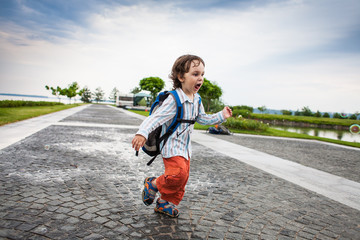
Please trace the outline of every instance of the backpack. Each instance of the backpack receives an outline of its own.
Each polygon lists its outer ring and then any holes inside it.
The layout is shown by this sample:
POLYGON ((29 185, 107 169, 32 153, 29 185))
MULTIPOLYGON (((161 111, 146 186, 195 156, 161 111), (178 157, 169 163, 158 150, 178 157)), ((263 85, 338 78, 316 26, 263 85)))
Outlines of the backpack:
POLYGON ((220 132, 220 134, 226 135, 230 135, 231 133, 231 131, 227 128, 221 124, 219 126, 218 124, 218 129, 220 132))
POLYGON ((214 134, 220 134, 220 132, 217 128, 213 127, 209 127, 207 130, 209 133, 214 134))
MULTIPOLYGON (((162 126, 158 127, 150 133, 149 132, 148 138, 142 148, 144 152, 153 157, 147 164, 149 166, 161 152, 162 149, 165 145, 170 135, 173 134, 181 123, 186 123, 193 124, 196 122, 196 118, 192 120, 183 119, 183 106, 181 103, 180 99, 176 90, 171 91, 166 91, 159 93, 155 101, 152 105, 150 111, 150 115, 154 113, 162 104, 169 95, 173 96, 176 102, 177 109, 176 114, 174 118, 164 134, 160 137, 162 130, 162 126), (163 142, 163 147, 160 150, 160 143, 163 142)), ((201 97, 199 103, 199 110, 201 103, 201 97)))
POLYGON ((209 127, 207 131, 212 134, 216 134, 229 135, 231 134, 230 130, 225 127, 226 126, 220 125, 216 125, 216 127, 209 127))

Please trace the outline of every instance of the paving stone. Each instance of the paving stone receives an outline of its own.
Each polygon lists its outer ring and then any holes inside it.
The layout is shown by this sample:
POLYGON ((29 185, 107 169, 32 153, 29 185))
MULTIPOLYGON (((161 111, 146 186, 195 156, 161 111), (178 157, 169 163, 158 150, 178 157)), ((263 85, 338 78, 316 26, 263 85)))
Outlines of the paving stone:
POLYGON ((97 240, 104 239, 104 236, 103 236, 99 234, 94 233, 90 235, 85 237, 84 240, 97 240))
POLYGON ((83 212, 78 210, 74 210, 72 211, 67 213, 67 215, 73 216, 74 217, 78 217, 84 214, 83 213, 83 212))
MULTIPOLYGON (((109 106, 92 105, 62 121, 63 125, 52 125, 2 150, 0 156, 0 238, 19 239, 295 239, 356 239, 360 234, 360 215, 358 211, 216 152, 194 142, 190 176, 184 199, 179 206, 181 214, 178 219, 173 219, 154 213, 153 206, 147 207, 140 201, 144 178, 148 176, 158 176, 162 174, 163 166, 160 157, 149 167, 145 164, 150 158, 141 152, 136 158, 131 147, 131 140, 137 129, 119 128, 115 124, 136 126, 142 122, 126 115, 118 109, 109 106), (65 124, 73 122, 114 124, 109 127, 91 126, 71 126, 65 124), (51 146, 48 150, 43 149, 45 145, 51 146)), ((296 162, 358 181, 358 151, 320 144, 301 141, 288 141, 239 135, 218 137, 296 162), (335 155, 328 158, 328 154, 335 155)))
POLYGON ((97 214, 104 217, 105 216, 111 215, 109 214, 111 213, 107 210, 102 210, 95 213, 97 214))
POLYGON ((101 224, 105 223, 109 221, 109 219, 102 217, 97 217, 92 220, 95 222, 101 224))
POLYGON ((89 220, 94 218, 97 216, 94 214, 86 213, 82 215, 81 214, 80 218, 85 220, 89 220))

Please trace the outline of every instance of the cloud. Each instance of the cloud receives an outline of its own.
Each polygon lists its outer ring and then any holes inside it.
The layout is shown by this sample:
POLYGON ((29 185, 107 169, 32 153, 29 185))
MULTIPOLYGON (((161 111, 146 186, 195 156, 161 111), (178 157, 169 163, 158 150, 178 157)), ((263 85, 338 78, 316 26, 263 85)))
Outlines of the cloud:
POLYGON ((349 98, 349 110, 355 111, 354 96, 358 80, 358 71, 355 65, 359 62, 359 52, 347 51, 342 53, 342 40, 355 46, 360 28, 358 24, 360 1, 261 1, 230 1, 224 6, 219 1, 193 2, 187 1, 71 1, 39 1, 17 1, 17 7, 11 16, 1 14, 0 41, 0 75, 1 87, 9 92, 20 91, 19 86, 26 86, 25 90, 44 95, 43 89, 46 84, 54 86, 59 85, 65 86, 74 81, 93 90, 100 85, 108 94, 114 86, 126 93, 135 87, 142 78, 150 76, 158 76, 165 80, 169 89, 172 85, 167 78, 174 60, 182 54, 190 53, 200 55, 206 62, 206 77, 218 83, 224 90, 224 101, 232 105, 240 105, 247 104, 255 107, 269 104, 267 108, 300 108, 305 105, 307 98, 319 111, 326 107, 322 102, 327 102, 333 108, 339 109, 333 95, 345 99, 349 98))

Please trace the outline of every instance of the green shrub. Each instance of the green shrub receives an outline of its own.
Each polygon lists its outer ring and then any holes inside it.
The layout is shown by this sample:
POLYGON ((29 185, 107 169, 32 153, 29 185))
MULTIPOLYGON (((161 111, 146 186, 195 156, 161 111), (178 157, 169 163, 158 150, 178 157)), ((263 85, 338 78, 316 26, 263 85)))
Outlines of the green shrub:
POLYGON ((354 114, 352 114, 349 118, 349 119, 356 120, 357 118, 358 117, 354 114))
POLYGON ((249 110, 245 109, 236 109, 234 110, 233 111, 233 116, 237 117, 241 116, 242 117, 247 118, 251 117, 251 112, 249 110))
POLYGON ((3 108, 21 107, 28 106, 49 106, 60 105, 64 105, 63 103, 57 102, 36 101, 31 101, 13 100, 4 100, 0 101, 0 107, 3 108))
POLYGON ((285 115, 292 115, 292 111, 290 110, 281 110, 282 114, 285 115))
POLYGON ((318 111, 312 116, 317 117, 322 117, 322 113, 321 115, 320 111, 318 111))
POLYGON ((333 114, 333 118, 341 119, 342 118, 340 114, 336 112, 336 113, 333 114))
POLYGON ((235 110, 248 110, 251 114, 253 111, 253 107, 248 106, 244 105, 240 105, 242 106, 233 106, 230 108, 234 111, 235 110))
POLYGON ((237 118, 231 117, 230 119, 229 117, 225 123, 222 123, 227 127, 231 129, 248 130, 263 132, 266 131, 269 127, 268 125, 263 123, 259 121, 253 120, 249 120, 241 118, 237 118))
POLYGON ((322 117, 325 118, 330 118, 330 117, 329 113, 325 112, 322 117))

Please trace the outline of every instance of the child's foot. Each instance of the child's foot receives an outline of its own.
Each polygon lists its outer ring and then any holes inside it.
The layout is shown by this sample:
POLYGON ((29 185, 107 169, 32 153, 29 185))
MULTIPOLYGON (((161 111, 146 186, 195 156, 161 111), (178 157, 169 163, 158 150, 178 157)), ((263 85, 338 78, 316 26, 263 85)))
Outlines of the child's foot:
POLYGON ((159 198, 158 198, 156 203, 156 207, 154 209, 155 212, 164 214, 174 218, 178 217, 180 213, 179 213, 178 209, 175 208, 175 206, 167 201, 163 200, 159 198))
POLYGON ((158 190, 152 183, 152 181, 156 179, 155 177, 149 177, 144 180, 144 188, 142 194, 142 199, 145 205, 148 206, 152 204, 155 198, 155 196, 158 191, 158 190))

